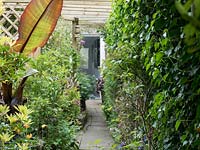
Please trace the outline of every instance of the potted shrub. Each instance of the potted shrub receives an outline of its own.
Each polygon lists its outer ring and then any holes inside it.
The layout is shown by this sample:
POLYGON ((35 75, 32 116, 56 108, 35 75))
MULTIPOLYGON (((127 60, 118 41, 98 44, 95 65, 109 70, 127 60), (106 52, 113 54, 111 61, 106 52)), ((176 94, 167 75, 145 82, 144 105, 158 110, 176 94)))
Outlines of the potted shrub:
POLYGON ((95 85, 95 78, 92 76, 85 73, 79 73, 78 78, 79 85, 80 95, 81 100, 80 101, 80 105, 81 111, 85 111, 86 109, 86 102, 85 102, 88 98, 89 100, 90 95, 93 94, 95 85))

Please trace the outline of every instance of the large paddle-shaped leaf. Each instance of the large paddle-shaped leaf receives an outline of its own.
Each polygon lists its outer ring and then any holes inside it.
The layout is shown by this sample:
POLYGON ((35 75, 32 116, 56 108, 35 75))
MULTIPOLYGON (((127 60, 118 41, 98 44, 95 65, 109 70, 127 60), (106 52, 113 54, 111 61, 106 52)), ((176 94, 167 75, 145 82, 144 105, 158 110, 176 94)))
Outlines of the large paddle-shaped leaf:
POLYGON ((16 52, 23 53, 27 55, 34 51, 37 47, 41 47, 45 45, 49 37, 53 31, 56 25, 58 19, 61 13, 63 2, 63 0, 32 0, 28 5, 24 11, 24 12, 21 17, 18 31, 19 33, 19 37, 16 42, 12 47, 11 50, 16 52))

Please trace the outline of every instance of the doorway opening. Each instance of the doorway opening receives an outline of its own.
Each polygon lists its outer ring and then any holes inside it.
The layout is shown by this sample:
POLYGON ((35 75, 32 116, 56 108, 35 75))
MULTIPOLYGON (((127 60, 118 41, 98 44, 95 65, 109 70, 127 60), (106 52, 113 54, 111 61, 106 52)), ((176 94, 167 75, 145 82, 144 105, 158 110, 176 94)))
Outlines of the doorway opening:
POLYGON ((97 78, 101 77, 100 76, 99 67, 100 69, 100 37, 98 36, 87 36, 83 37, 83 46, 80 51, 81 57, 81 70, 85 72, 90 75, 95 76, 97 78))

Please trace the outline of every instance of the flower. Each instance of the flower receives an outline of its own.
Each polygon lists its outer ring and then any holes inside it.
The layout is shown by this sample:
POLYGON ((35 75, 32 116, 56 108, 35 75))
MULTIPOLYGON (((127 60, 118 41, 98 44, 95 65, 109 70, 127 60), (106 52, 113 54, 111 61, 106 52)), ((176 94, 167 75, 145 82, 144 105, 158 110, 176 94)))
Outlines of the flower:
POLYGON ((24 126, 27 130, 30 126, 28 123, 25 123, 24 126))
POLYGON ((83 45, 81 46, 85 45, 86 42, 83 40, 81 40, 80 43, 80 45, 83 45))
POLYGON ((15 127, 14 130, 18 135, 19 133, 20 135, 21 131, 19 128, 15 127))
POLYGON ((26 135, 27 140, 28 139, 31 139, 32 138, 32 134, 30 134, 26 135))
POLYGON ((15 116, 11 115, 10 116, 8 115, 7 114, 7 118, 10 122, 10 124, 12 124, 18 121, 18 120, 17 116, 13 115, 15 116))
POLYGON ((45 128, 48 126, 44 124, 40 127, 45 128))
POLYGON ((200 128, 196 128, 196 131, 200 133, 200 128))

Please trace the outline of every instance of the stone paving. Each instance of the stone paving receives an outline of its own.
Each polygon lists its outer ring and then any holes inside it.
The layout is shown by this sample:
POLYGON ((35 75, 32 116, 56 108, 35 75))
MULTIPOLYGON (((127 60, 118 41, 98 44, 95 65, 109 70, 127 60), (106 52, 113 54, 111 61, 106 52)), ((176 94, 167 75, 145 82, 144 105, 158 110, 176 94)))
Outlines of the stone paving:
POLYGON ((112 150, 112 146, 114 143, 112 138, 107 127, 105 120, 105 118, 101 109, 101 101, 99 100, 90 100, 86 101, 87 108, 88 118, 87 122, 83 130, 78 138, 78 139, 80 143, 80 150, 112 150))

